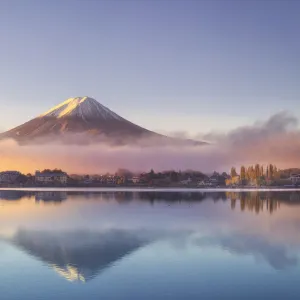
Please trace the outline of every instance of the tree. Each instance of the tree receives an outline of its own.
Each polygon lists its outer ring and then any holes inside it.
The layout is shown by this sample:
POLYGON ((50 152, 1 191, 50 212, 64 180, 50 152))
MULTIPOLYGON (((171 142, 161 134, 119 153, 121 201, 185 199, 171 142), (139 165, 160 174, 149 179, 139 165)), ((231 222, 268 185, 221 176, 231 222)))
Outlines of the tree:
POLYGON ((279 177, 279 172, 276 166, 274 164, 273 176, 275 179, 279 177))
POLYGON ((231 176, 232 178, 237 176, 236 168, 234 167, 232 167, 231 170, 231 176))
POLYGON ((250 166, 248 169, 250 182, 251 180, 252 182, 255 178, 255 170, 253 166, 250 166))
POLYGON ((269 166, 269 179, 273 179, 274 175, 274 167, 271 163, 269 166))
POLYGON ((260 175, 260 166, 261 165, 257 164, 255 166, 255 178, 256 180, 259 179, 260 175))
POLYGON ((261 165, 260 170, 260 177, 263 177, 264 175, 264 169, 263 165, 261 165))
POLYGON ((251 175, 250 177, 251 173, 250 175, 251 171, 250 167, 249 166, 246 170, 246 180, 249 181, 251 180, 251 175))
POLYGON ((120 176, 129 177, 133 177, 133 173, 130 171, 126 169, 118 169, 116 173, 116 175, 120 176))
POLYGON ((220 175, 223 176, 225 178, 229 177, 227 176, 229 175, 225 172, 224 172, 220 175))
POLYGON ((240 176, 242 181, 245 181, 246 179, 246 170, 245 166, 241 166, 240 176))
POLYGON ((156 175, 153 169, 151 169, 150 172, 149 171, 147 178, 148 176, 148 180, 152 180, 155 179, 156 175))
POLYGON ((214 171, 212 176, 216 176, 217 177, 221 175, 218 173, 218 172, 214 171))
POLYGON ((173 171, 170 173, 170 178, 172 182, 178 182, 179 179, 177 178, 179 177, 177 172, 173 171))
POLYGON ((25 175, 21 174, 16 178, 16 183, 21 184, 25 184, 28 180, 28 179, 25 175))

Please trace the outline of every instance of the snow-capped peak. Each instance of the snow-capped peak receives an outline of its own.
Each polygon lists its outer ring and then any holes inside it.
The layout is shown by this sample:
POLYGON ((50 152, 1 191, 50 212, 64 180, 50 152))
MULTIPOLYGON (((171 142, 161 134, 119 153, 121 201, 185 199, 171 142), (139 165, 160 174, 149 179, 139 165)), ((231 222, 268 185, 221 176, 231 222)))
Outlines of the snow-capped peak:
POLYGON ((115 120, 121 120, 122 118, 98 102, 94 99, 89 97, 78 97, 74 98, 70 98, 41 115, 39 117, 48 117, 61 118, 70 116, 71 117, 80 117, 84 119, 94 119, 98 118, 108 120, 114 119, 115 120))

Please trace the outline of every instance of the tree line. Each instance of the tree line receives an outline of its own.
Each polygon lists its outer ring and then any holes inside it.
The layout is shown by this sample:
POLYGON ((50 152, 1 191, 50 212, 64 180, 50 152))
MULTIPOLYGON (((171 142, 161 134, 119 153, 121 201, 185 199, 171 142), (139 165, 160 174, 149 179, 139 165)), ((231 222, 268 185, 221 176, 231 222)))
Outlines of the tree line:
MULTIPOLYGON (((247 167, 243 165, 241 166, 240 171, 240 183, 243 184, 251 183, 262 184, 277 179, 279 176, 279 171, 277 167, 273 164, 270 164, 265 167, 264 166, 259 164, 254 164, 256 165, 251 165, 247 167)), ((231 170, 230 174, 232 178, 234 178, 238 176, 238 174, 235 167, 232 167, 231 170)))

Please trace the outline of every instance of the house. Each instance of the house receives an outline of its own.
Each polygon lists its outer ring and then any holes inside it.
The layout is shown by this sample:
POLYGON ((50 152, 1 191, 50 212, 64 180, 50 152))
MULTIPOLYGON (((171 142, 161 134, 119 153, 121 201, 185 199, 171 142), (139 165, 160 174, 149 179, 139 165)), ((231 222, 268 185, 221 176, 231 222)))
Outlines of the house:
POLYGON ((209 187, 214 185, 209 181, 211 180, 207 179, 205 180, 203 180, 199 181, 197 185, 200 187, 209 187))
POLYGON ((106 183, 109 184, 116 184, 116 180, 117 181, 115 176, 108 176, 106 180, 106 183))
POLYGON ((67 182, 68 177, 66 173, 64 172, 54 172, 48 171, 50 172, 44 172, 36 171, 35 175, 35 179, 36 183, 43 184, 55 184, 53 183, 65 185, 67 182))
POLYGON ((226 184, 225 183, 225 179, 224 176, 217 174, 215 174, 210 177, 206 179, 199 181, 198 184, 199 187, 215 187, 226 184))
POLYGON ((140 177, 138 176, 134 176, 134 178, 133 176, 131 180, 132 182, 132 183, 136 184, 140 182, 140 177))
POLYGON ((221 175, 215 172, 209 179, 210 182, 212 186, 224 186, 227 178, 228 178, 227 174, 221 175))
POLYGON ((0 183, 14 183, 16 180, 21 174, 20 172, 16 171, 3 171, 5 172, 0 172, 0 183))
POLYGON ((209 182, 211 186, 218 186, 219 184, 219 180, 218 176, 212 176, 209 178, 209 182))
POLYGON ((89 178, 85 178, 83 181, 84 184, 92 184, 93 182, 93 180, 89 178))
POLYGON ((187 185, 191 183, 192 181, 190 177, 189 178, 185 180, 181 180, 180 183, 182 185, 187 185))
POLYGON ((291 174, 290 178, 288 179, 291 180, 293 184, 299 184, 300 182, 300 174, 291 174))

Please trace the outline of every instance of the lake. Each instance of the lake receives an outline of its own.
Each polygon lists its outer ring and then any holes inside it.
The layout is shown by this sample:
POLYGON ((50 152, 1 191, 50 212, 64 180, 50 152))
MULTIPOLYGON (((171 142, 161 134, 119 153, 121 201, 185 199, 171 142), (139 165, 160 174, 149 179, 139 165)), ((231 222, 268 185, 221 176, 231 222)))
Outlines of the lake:
POLYGON ((44 191, 0 190, 0 283, 1 299, 7 300, 124 299, 154 300, 179 299, 300 299, 300 279, 300 191, 229 192, 223 191, 208 192, 202 191, 89 191, 44 191))

